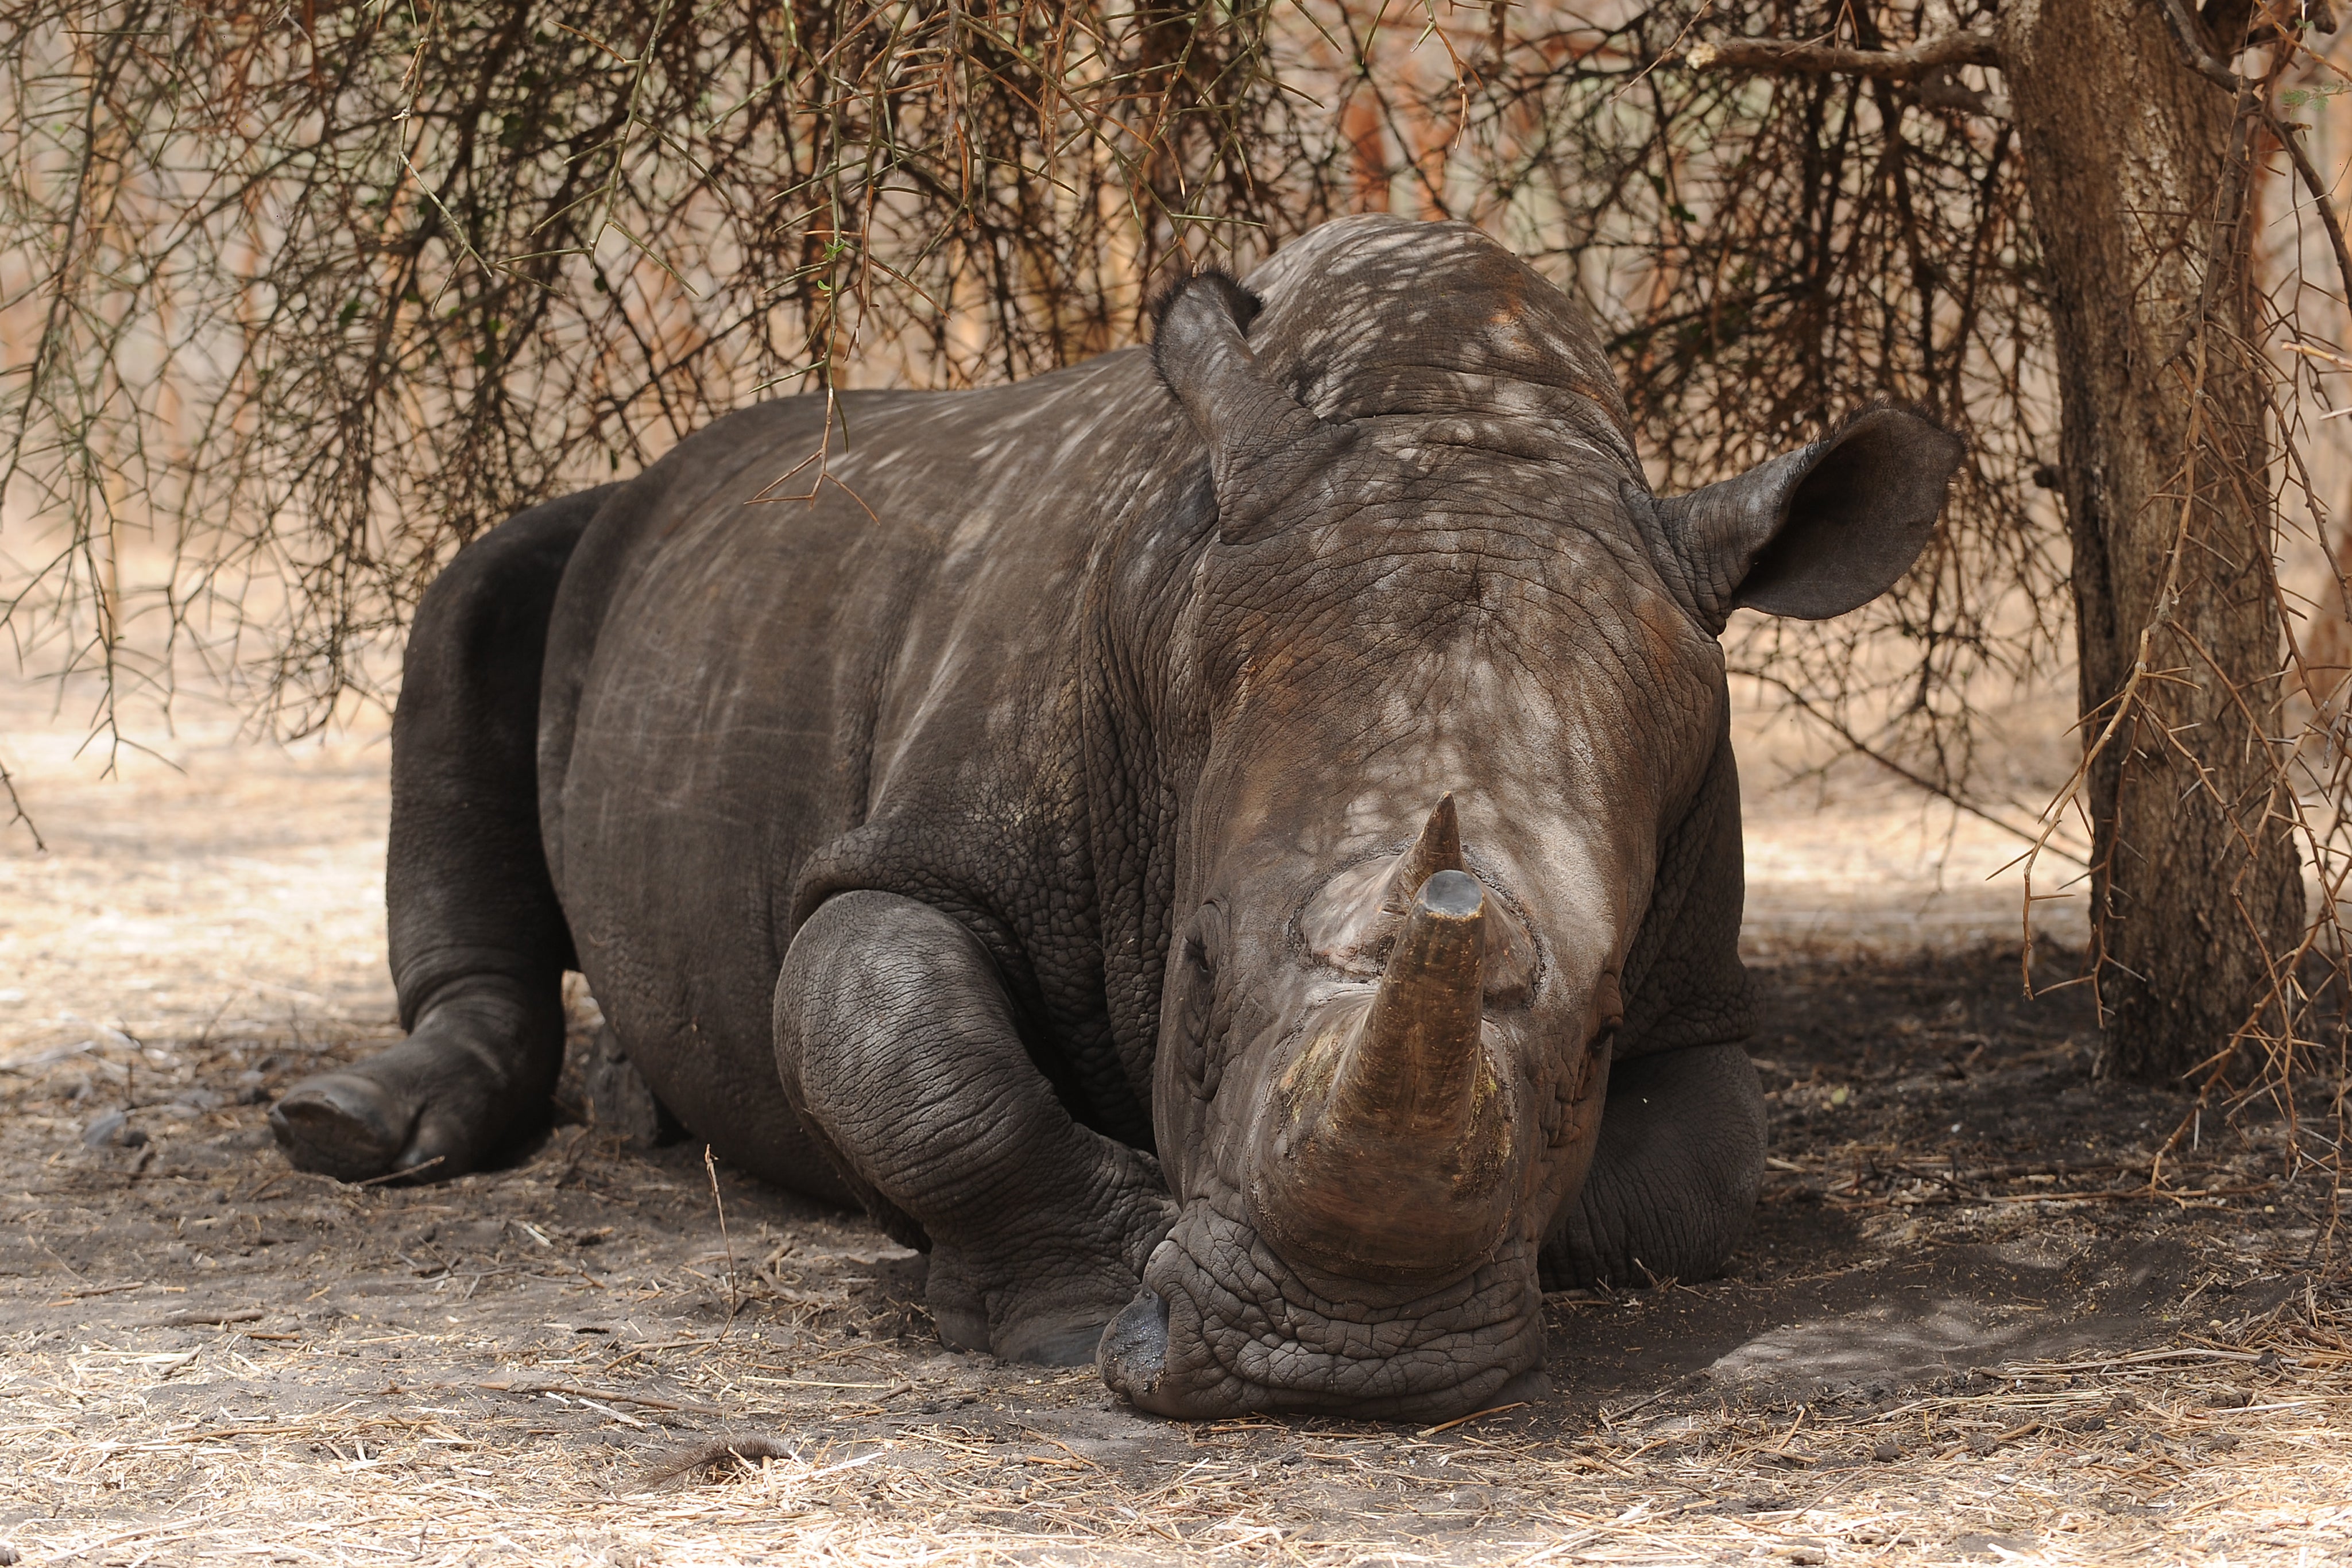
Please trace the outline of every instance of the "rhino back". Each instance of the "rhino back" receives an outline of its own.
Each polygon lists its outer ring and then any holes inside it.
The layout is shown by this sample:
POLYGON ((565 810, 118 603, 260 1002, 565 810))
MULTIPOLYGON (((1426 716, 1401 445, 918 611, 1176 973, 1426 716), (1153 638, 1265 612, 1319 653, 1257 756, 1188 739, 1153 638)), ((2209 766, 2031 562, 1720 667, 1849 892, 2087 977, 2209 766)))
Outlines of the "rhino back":
POLYGON ((1174 413, 1140 355, 1117 354, 1010 388, 965 394, 849 393, 818 478, 823 413, 821 399, 794 399, 744 411, 694 436, 616 497, 583 542, 556 611, 541 726, 542 825, 560 895, 593 993, 659 1094, 695 1132, 756 1170, 782 1155, 769 1017, 773 982, 797 923, 830 893, 870 887, 926 900, 968 924, 998 958, 1038 1061, 1088 1121, 1142 1124, 1104 1057, 1099 948, 1086 841, 1077 692, 1087 575, 1104 538, 1155 471, 1176 461, 1174 413))

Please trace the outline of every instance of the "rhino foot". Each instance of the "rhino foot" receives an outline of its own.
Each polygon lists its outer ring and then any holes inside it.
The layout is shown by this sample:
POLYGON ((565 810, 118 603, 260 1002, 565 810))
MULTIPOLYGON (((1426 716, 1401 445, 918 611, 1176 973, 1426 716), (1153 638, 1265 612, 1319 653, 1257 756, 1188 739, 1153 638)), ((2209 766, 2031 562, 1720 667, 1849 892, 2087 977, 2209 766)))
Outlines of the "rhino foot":
POLYGON ((943 1341, 956 1348, 987 1350, 1003 1361, 1055 1366, 1092 1365, 1105 1329, 1126 1305, 1135 1285, 1110 1278, 1081 1283, 1041 1270, 1042 1284, 1004 1283, 992 1288, 980 1285, 951 1249, 935 1247, 930 1262, 926 1301, 943 1341))
POLYGON ((293 1166, 349 1181, 396 1178, 439 1181, 473 1170, 544 1124, 550 1109, 553 1070, 547 1036, 561 1052, 561 1017, 541 1019, 517 997, 478 988, 427 1008, 409 1039, 349 1067, 304 1079, 273 1107, 268 1117, 276 1140, 293 1166))
POLYGON ((328 1175, 345 1181, 367 1179, 395 1168, 415 1116, 398 1096, 359 1071, 313 1076, 304 1080, 269 1112, 269 1123, 277 1141, 295 1168, 328 1175))
POLYGON ((1544 1248, 1540 1268, 1545 1289, 1648 1284, 1663 1280, 1698 1281, 1717 1275, 1750 1225, 1764 1169, 1767 1122, 1760 1082, 1742 1045, 1685 1047, 1612 1065, 1598 1145, 1584 1186, 1574 1201, 1563 1205, 1544 1248))

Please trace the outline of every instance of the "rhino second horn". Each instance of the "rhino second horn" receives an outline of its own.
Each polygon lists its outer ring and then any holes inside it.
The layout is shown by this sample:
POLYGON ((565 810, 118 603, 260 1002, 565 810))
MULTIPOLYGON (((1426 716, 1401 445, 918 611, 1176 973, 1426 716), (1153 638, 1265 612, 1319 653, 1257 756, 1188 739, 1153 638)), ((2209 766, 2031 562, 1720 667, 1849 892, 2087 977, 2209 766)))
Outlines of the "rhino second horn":
POLYGON ((1381 906, 1386 912, 1402 915, 1410 910, 1416 896, 1440 871, 1466 872, 1454 797, 1450 791, 1444 794, 1427 820, 1415 843, 1400 858, 1383 887, 1381 906))
POLYGON ((1451 868, 1433 874, 1414 896, 1370 1004, 1349 1023, 1310 1040, 1276 1092, 1268 1136, 1258 1147, 1253 1197, 1266 1238, 1291 1260, 1356 1277, 1433 1279, 1459 1275, 1490 1256, 1510 1219, 1512 1138, 1509 1094, 1482 1040, 1486 894, 1474 876, 1451 868))

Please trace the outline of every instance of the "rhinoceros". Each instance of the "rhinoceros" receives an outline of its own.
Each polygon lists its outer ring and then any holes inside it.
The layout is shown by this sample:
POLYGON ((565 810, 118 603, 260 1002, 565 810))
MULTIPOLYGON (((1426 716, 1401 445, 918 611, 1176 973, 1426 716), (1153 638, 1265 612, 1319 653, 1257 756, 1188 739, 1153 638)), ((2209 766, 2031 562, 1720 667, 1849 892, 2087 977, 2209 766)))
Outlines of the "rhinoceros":
POLYGON ((1654 496, 1593 327, 1565 293, 1473 227, 1367 215, 1315 228, 1239 282, 1204 271, 1165 299, 1151 342, 1001 389, 784 398, 723 417, 633 479, 528 509, 457 553, 417 609, 393 732, 388 944, 405 1041, 289 1092, 272 1121, 294 1164, 347 1178, 465 1172, 544 1120, 563 1049, 562 976, 581 970, 617 1039, 671 1113, 731 1166, 869 1213, 928 1258, 927 1302, 945 1342, 1020 1360, 1085 1364, 1136 1407, 1185 1418, 1266 1411, 1441 1420, 1541 1388, 1545 1289, 1717 1272, 1748 1223, 1763 1167, 1764 1121, 1741 959, 1742 843, 1721 634, 1733 608, 1821 619, 1867 602, 1908 570, 1936 521, 1961 444, 1914 413, 1875 407, 1802 448, 1690 495, 1654 496))

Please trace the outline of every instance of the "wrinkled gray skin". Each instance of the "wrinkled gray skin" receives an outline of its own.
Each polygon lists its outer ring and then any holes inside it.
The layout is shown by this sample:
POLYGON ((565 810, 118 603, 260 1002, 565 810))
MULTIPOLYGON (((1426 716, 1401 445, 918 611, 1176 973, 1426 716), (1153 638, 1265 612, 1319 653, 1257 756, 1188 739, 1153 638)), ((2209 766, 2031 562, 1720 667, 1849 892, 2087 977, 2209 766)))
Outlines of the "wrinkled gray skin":
POLYGON ((634 481, 534 508, 459 555, 419 611, 395 729, 388 904, 406 1043, 293 1091, 273 1114, 294 1162, 350 1177, 467 1169, 542 1118, 561 1050, 560 976, 577 967, 656 1094, 722 1161, 818 1197, 856 1200, 929 1256, 929 1302, 949 1342, 1052 1363, 1088 1360, 1136 1406, 1187 1417, 1275 1409, 1442 1419, 1538 1387, 1543 1284, 1707 1275, 1743 1230, 1761 1173, 1763 1125, 1740 961, 1741 845, 1719 632, 1733 606, 1817 618, 1867 601, 1915 559, 1959 453, 1949 435, 1892 410, 1695 497, 1652 497, 1591 328, 1566 298, 1471 228, 1362 216, 1313 231, 1247 280, 1195 279, 1163 313, 1155 345, 982 393, 849 395, 814 501, 748 506, 819 446, 821 401, 778 401, 718 422, 634 481), (1455 1063, 1477 1083, 1474 1133, 1314 1145, 1297 1102, 1318 1040, 1346 1043, 1397 950, 1458 916, 1474 923, 1455 1063), (1429 879, 1412 912, 1378 900, 1448 791, 1458 810, 1461 870, 1429 879))

